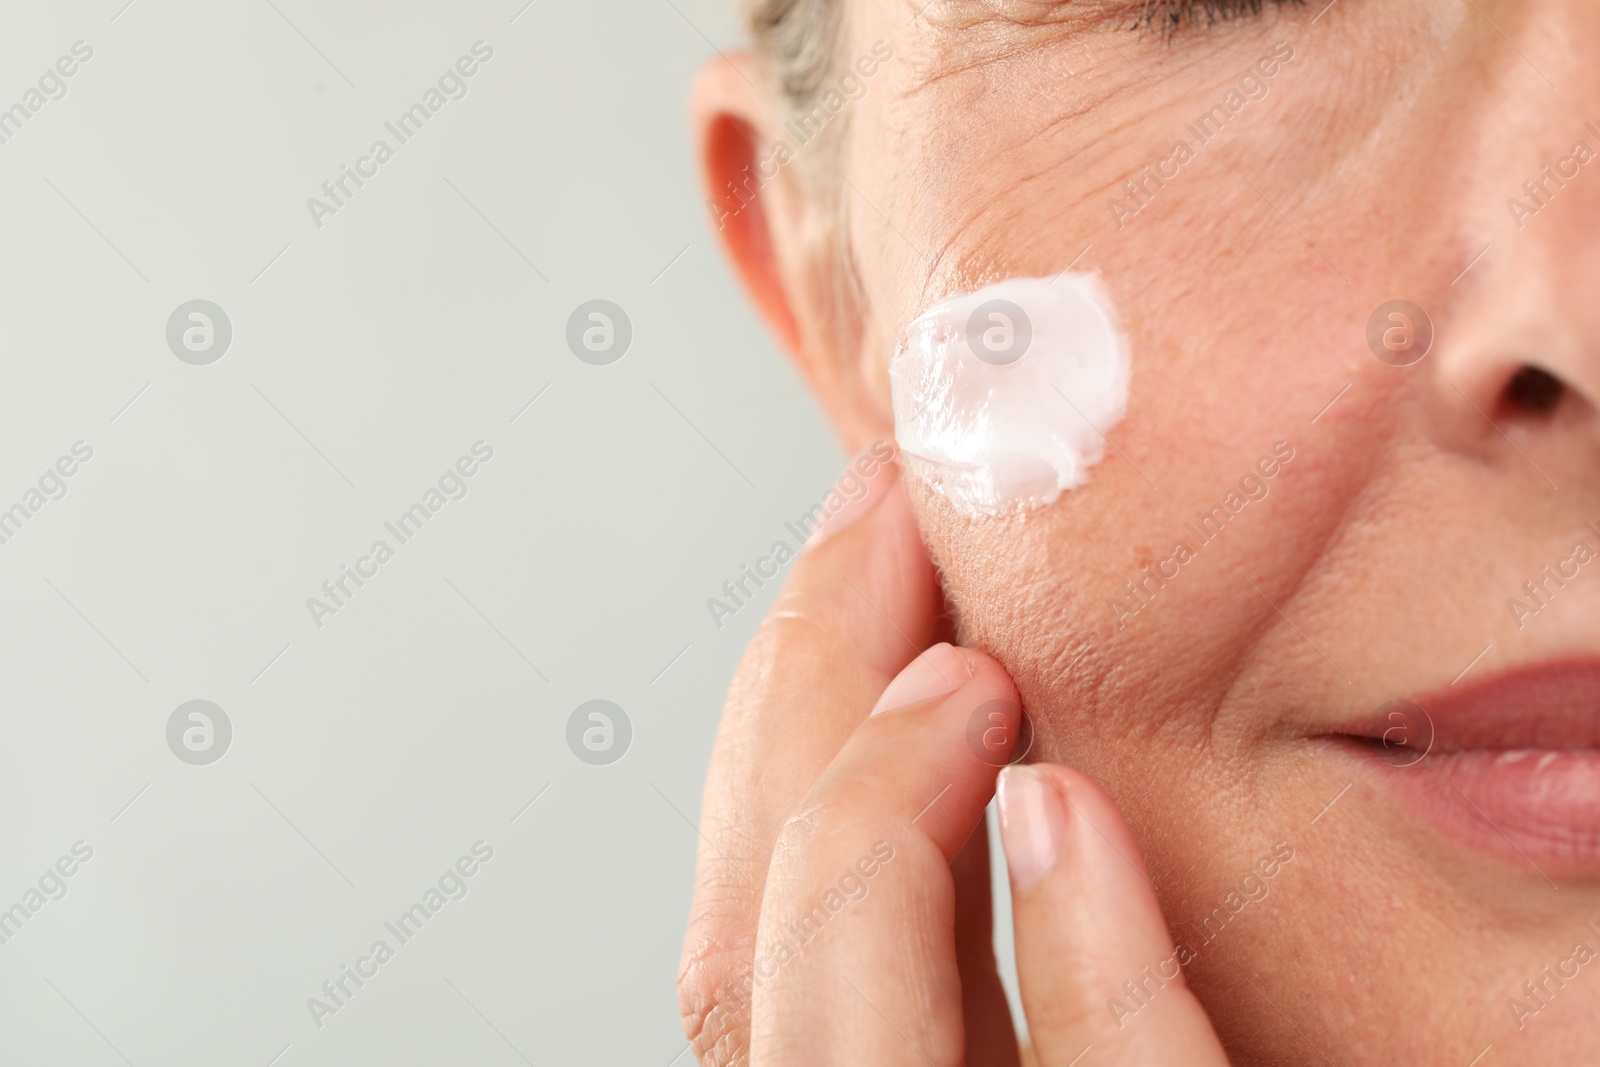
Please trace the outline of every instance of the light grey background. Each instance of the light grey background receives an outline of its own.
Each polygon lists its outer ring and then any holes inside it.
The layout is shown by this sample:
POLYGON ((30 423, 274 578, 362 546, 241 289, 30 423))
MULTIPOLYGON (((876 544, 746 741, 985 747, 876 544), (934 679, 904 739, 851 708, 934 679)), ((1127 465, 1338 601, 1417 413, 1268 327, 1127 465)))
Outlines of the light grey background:
POLYGON ((0 151, 4 388, 0 390, 0 509, 12 505, 79 439, 94 455, 1 549, 0 909, 12 905, 79 839, 95 854, 0 950, 0 1064, 688 1064, 673 995, 707 755, 727 680, 770 595, 716 629, 704 602, 821 496, 844 462, 811 400, 755 319, 719 257, 695 176, 684 101, 693 70, 739 37, 724 0, 417 2, 97 0, 8 6, 0 38, 0 107, 10 106, 81 39, 95 54, 0 151), (479 439, 495 456, 319 630, 305 604, 405 511, 479 439), (373 942, 479 839, 495 856, 320 1029, 305 1003, 373 942), (565 345, 568 314, 596 297, 617 302, 634 325, 631 350, 609 367, 584 364, 565 345), (585 765, 566 746, 567 716, 597 697, 618 703, 632 720, 632 748, 611 766, 585 765), (196 297, 216 302, 232 320, 232 347, 211 366, 184 364, 166 346, 168 315, 196 297), (166 745, 167 718, 191 699, 214 700, 232 720, 231 749, 206 767, 181 762, 166 745), (384 129, 481 38, 494 57, 403 147, 384 129), (305 201, 382 136, 396 156, 318 229, 305 201))

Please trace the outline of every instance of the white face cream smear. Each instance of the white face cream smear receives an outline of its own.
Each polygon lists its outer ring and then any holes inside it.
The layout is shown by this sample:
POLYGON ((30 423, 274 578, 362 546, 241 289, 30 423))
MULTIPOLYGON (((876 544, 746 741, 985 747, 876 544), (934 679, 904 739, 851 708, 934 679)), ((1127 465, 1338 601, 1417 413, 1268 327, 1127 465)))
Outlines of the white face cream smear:
POLYGON ((939 302, 912 321, 889 366, 897 438, 911 471, 969 515, 1000 514, 1049 503, 1087 480, 1087 471, 1104 457, 1106 433, 1123 418, 1130 374, 1127 349, 1105 287, 1096 273, 1065 273, 1054 279, 1014 278, 939 302))

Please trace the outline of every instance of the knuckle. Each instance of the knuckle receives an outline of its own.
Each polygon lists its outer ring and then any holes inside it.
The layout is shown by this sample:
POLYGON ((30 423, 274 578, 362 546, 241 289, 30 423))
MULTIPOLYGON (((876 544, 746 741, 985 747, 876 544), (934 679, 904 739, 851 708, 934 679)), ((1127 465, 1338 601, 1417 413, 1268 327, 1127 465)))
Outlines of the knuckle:
POLYGON ((740 966, 740 960, 727 945, 703 943, 686 948, 678 977, 678 1000, 685 1034, 699 1062, 706 1067, 743 1067, 748 1064, 751 996, 753 978, 747 978, 748 967, 740 966))
POLYGON ((1105 1030, 1109 1019, 1105 1000, 1097 1000, 1085 989, 1058 989, 1040 995, 1024 996, 1024 1011, 1031 1033, 1036 1034, 1036 1041, 1049 1040, 1068 1043, 1076 1035, 1094 1034, 1105 1030))
POLYGON ((789 895, 815 896, 827 890, 842 868, 849 868, 860 856, 886 841, 910 846, 919 835, 907 832, 900 814, 886 810, 878 789, 866 782, 839 783, 823 797, 811 797, 782 825, 773 849, 769 885, 785 887, 789 895))
POLYGON ((810 796, 783 824, 773 851, 774 866, 780 866, 827 851, 833 841, 866 831, 863 825, 882 804, 876 787, 866 782, 853 779, 834 783, 823 796, 810 796))

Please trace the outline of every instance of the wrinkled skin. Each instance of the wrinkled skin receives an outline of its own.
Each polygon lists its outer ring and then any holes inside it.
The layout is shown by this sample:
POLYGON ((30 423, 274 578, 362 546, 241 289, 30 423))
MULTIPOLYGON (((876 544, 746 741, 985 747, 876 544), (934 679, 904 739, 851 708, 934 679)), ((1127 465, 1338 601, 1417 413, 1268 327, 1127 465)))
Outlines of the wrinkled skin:
MULTIPOLYGON (((757 305, 798 361, 849 449, 892 435, 886 363, 902 326, 935 299, 1010 276, 1051 276, 1069 265, 1101 272, 1129 337, 1133 371, 1127 414, 1086 486, 1023 516, 970 518, 915 482, 911 498, 962 640, 1005 666, 1038 728, 1034 756, 1083 770, 1115 800, 1134 831, 1175 938, 1218 905, 1279 841, 1296 855, 1184 970, 1234 1063, 1467 1063, 1492 1044, 1484 1063, 1591 1063, 1600 1044, 1600 965, 1584 969, 1520 1027, 1506 1002, 1572 949, 1600 913, 1600 867, 1593 855, 1528 857, 1447 835, 1402 800, 1395 771, 1332 740, 1392 701, 1541 663, 1600 657, 1600 565, 1570 583, 1533 617, 1516 618, 1506 602, 1600 522, 1600 158, 1536 203, 1523 190, 1584 143, 1599 151, 1600 73, 1588 44, 1600 40, 1600 5, 1581 0, 1318 0, 1173 32, 1128 30, 1143 2, 1053 2, 849 2, 844 49, 851 62, 881 40, 894 52, 845 108, 835 179, 802 157, 760 190, 760 203, 723 220, 722 235, 757 305), (1280 443, 1293 453, 1242 511, 1135 612, 1126 590, 1280 443), (1374 358, 1365 334, 1375 307, 1398 298, 1427 309, 1436 337, 1422 362, 1400 368, 1374 358), (1186 130, 1277 49, 1280 62, 1207 145, 1186 130), (1181 137, 1194 153, 1139 207, 1121 187, 1170 156, 1181 137), (1561 382, 1554 401, 1512 386, 1530 365, 1561 382)), ((720 58, 702 76, 695 103, 713 192, 784 135, 779 107, 720 58)))

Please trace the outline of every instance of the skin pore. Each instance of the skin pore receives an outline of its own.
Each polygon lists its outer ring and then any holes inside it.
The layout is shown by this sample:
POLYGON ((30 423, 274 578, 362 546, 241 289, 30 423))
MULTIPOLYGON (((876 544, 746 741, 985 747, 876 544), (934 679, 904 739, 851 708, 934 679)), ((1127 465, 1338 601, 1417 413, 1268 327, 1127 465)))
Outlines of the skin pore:
MULTIPOLYGON (((1491 1062, 1579 1062, 1595 1048, 1600 966, 1539 986, 1600 916, 1600 867, 1593 843, 1493 845, 1446 833, 1401 800, 1407 769, 1353 756, 1345 740, 1391 701, 1427 697, 1528 667, 1600 657, 1600 568, 1571 580, 1521 618, 1507 604, 1583 539, 1599 549, 1600 435, 1599 168, 1575 162, 1575 143, 1599 150, 1600 71, 1574 42, 1600 40, 1600 8, 1586 0, 1322 0, 1131 33, 1145 1, 851 0, 838 45, 848 64, 883 44, 893 53, 837 115, 836 175, 798 149, 749 205, 722 219, 722 236, 758 306, 799 363, 850 450, 893 435, 886 366, 903 326, 934 301, 1004 279, 1096 269, 1117 305, 1133 363, 1127 413, 1088 484, 1029 514, 975 520, 909 479, 913 503, 962 640, 1004 664, 1038 730, 1033 757, 1076 767, 1102 785, 1131 825, 1173 936, 1197 949, 1184 970, 1234 1063, 1467 1063, 1492 1044, 1491 1062), (1374 308, 1402 298, 1427 309, 1435 339, 1423 360, 1402 368, 1376 358, 1366 339, 1374 308), (1281 841, 1294 851, 1246 907, 1201 927, 1281 841), (1187 528, 1224 504, 1227 528, 1206 540, 1187 528), (1560 390, 1528 389, 1530 366, 1560 381, 1560 390)), ((703 73, 695 103, 714 194, 786 139, 785 109, 721 59, 703 73)))

